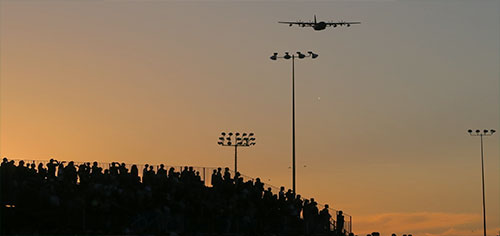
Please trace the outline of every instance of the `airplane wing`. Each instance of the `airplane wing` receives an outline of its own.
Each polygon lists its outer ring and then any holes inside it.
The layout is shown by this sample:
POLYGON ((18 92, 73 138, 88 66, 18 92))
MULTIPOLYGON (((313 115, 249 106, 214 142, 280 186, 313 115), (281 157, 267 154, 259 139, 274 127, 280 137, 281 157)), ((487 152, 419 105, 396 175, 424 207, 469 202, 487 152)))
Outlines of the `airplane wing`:
POLYGON ((361 22, 350 22, 341 21, 337 22, 327 22, 326 25, 329 26, 335 26, 333 27, 340 26, 344 26, 342 25, 350 26, 352 24, 361 24, 361 22))
POLYGON ((280 21, 277 23, 288 24, 290 26, 294 25, 298 25, 303 27, 306 26, 312 27, 315 24, 311 22, 299 22, 301 21, 293 22, 286 22, 280 21))

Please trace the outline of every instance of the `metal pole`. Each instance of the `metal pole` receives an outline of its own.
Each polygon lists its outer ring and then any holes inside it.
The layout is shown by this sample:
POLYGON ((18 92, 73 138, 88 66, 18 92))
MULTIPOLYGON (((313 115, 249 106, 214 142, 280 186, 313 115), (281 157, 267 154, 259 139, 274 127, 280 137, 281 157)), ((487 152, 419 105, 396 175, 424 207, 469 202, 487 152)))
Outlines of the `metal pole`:
POLYGON ((484 175, 484 168, 483 151, 483 134, 480 135, 481 145, 481 156, 482 174, 482 191, 483 209, 483 220, 484 236, 486 236, 486 221, 485 204, 485 192, 484 175))
POLYGON ((350 217, 349 231, 349 233, 352 233, 352 216, 348 216, 350 217))
POLYGON ((234 173, 235 171, 234 175, 236 175, 237 171, 237 145, 235 145, 235 169, 234 173))
POLYGON ((296 194, 296 178, 295 159, 295 93, 294 76, 295 78, 294 71, 294 62, 295 56, 293 53, 292 58, 292 185, 293 193, 296 194))

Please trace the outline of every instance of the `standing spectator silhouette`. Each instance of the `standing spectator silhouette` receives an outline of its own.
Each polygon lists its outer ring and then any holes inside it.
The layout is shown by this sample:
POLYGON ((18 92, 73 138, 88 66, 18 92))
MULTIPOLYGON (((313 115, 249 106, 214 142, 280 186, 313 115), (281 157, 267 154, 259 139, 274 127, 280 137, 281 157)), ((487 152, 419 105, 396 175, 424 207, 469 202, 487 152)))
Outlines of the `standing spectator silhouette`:
POLYGON ((77 181, 77 172, 73 161, 70 161, 67 166, 63 168, 63 171, 66 182, 71 184, 76 185, 77 181))
POLYGON ((44 180, 47 176, 47 170, 43 167, 43 163, 39 163, 38 168, 38 173, 40 177, 41 180, 44 180))
POLYGON ((329 232, 330 230, 330 220, 331 216, 329 213, 329 209, 328 211, 329 205, 327 204, 323 207, 325 208, 321 210, 319 214, 320 219, 319 223, 321 226, 321 231, 324 232, 329 232))
POLYGON ((213 187, 217 187, 218 186, 217 175, 217 170, 214 169, 212 174, 211 177, 211 184, 213 187))
POLYGON ((149 164, 145 164, 145 166, 142 173, 142 181, 144 184, 148 184, 150 180, 149 179, 149 175, 148 170, 149 164))
POLYGON ((59 163, 53 159, 50 159, 49 163, 47 163, 48 174, 48 178, 53 178, 51 179, 55 178, 56 174, 56 167, 59 163))
POLYGON ((336 218, 337 218, 336 223, 336 233, 340 235, 342 235, 344 232, 344 225, 345 221, 344 220, 344 216, 342 211, 339 211, 336 218))
POLYGON ((224 171, 224 174, 223 178, 225 183, 228 184, 232 182, 231 175, 229 171, 229 168, 226 167, 224 171))

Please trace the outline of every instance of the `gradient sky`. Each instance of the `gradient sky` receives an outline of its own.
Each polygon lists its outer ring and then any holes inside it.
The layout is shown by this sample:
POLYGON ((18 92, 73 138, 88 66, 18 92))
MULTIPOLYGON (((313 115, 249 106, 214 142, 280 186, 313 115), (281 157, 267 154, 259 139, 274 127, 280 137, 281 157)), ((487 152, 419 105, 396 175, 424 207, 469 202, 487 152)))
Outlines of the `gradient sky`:
MULTIPOLYGON (((353 215, 355 233, 361 235, 372 232, 424 235, 482 235, 479 139, 467 136, 466 129, 499 129, 500 2, 483 0, 331 1, 16 1, 1 0, 0 5, 0 155, 15 159, 63 160, 140 163, 164 163, 168 165, 233 166, 233 150, 216 145, 220 131, 253 131, 258 145, 239 151, 238 168, 243 174, 261 178, 273 185, 290 187, 291 137, 290 61, 270 61, 273 52, 313 51, 321 55, 315 60, 296 61, 297 188, 300 193, 353 215), (345 20, 362 21, 361 25, 319 31, 277 24, 281 20, 312 20, 314 13, 321 20, 345 20)), ((486 196, 488 228, 492 236, 500 230, 500 168, 499 139, 497 135, 485 139, 486 196)))

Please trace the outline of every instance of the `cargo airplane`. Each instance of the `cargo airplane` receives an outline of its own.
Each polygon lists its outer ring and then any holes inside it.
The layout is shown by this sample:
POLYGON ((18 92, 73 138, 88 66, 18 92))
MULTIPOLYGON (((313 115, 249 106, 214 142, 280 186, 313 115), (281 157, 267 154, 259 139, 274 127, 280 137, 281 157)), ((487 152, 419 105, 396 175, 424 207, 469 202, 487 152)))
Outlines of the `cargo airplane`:
POLYGON ((289 22, 280 21, 277 23, 287 24, 291 27, 293 25, 297 25, 301 27, 311 27, 315 30, 318 31, 323 30, 327 27, 347 26, 348 27, 353 24, 359 24, 362 22, 347 22, 343 21, 335 22, 325 22, 323 21, 317 22, 316 15, 314 15, 314 22, 301 22, 303 21, 289 22))

